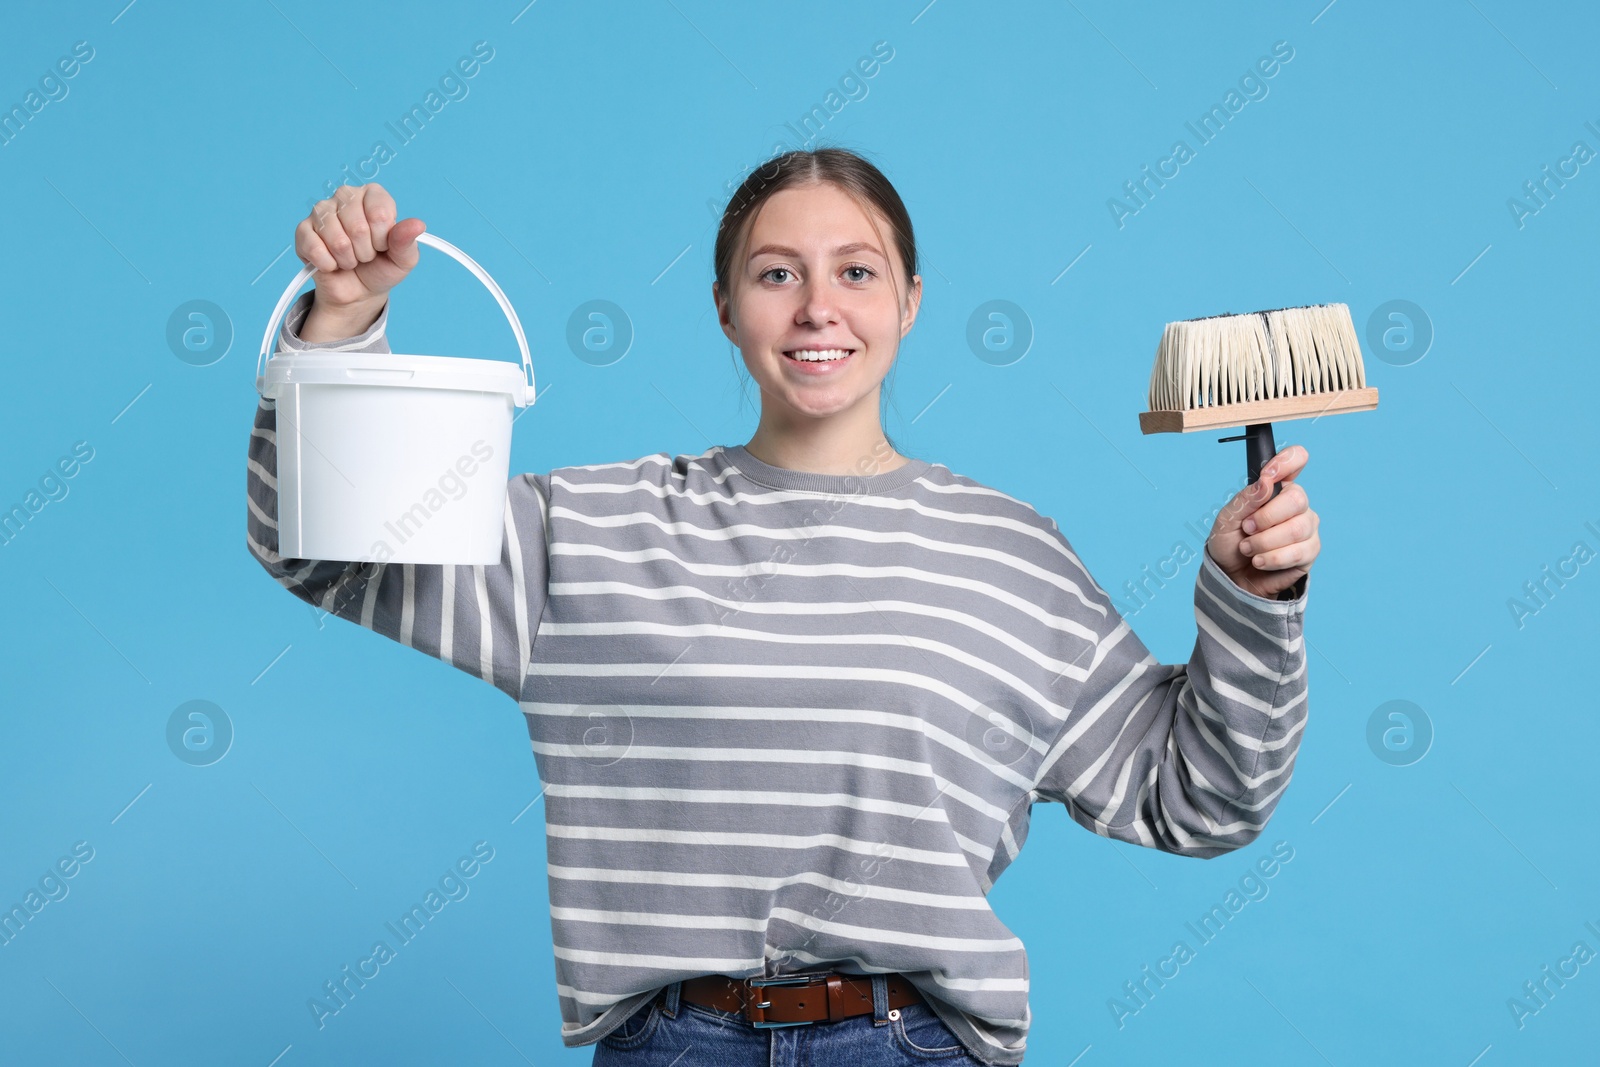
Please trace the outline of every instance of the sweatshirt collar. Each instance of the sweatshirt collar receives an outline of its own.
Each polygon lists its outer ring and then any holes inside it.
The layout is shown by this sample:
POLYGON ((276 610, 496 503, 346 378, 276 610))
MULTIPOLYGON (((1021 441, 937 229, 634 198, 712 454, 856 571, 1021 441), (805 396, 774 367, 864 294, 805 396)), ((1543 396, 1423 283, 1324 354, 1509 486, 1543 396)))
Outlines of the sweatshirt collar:
POLYGON ((772 465, 757 459, 742 445, 720 446, 726 461, 748 479, 769 488, 806 491, 845 495, 877 494, 900 488, 924 474, 931 465, 929 461, 911 457, 899 467, 886 471, 856 474, 830 474, 806 472, 772 465))

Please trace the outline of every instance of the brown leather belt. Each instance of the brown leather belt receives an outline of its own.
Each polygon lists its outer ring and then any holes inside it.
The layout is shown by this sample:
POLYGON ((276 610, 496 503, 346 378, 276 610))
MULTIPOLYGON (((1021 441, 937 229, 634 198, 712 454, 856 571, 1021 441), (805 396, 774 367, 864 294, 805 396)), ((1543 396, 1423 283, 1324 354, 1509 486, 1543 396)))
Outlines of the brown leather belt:
MULTIPOLYGON (((738 979, 718 974, 683 980, 680 998, 728 1012, 739 1013, 755 1027, 772 1027, 824 1021, 833 1022, 874 1011, 871 975, 847 975, 831 971, 766 978, 738 979)), ((888 1008, 895 1009, 922 1001, 921 995, 902 974, 887 973, 888 1008)))

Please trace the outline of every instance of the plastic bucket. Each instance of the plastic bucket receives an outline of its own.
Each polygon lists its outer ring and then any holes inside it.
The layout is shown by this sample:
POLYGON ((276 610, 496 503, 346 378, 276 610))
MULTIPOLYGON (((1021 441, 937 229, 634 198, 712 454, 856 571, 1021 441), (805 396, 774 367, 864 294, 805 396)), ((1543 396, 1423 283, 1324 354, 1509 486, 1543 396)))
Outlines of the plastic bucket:
POLYGON ((505 361, 422 355, 320 351, 272 354, 280 319, 314 268, 306 266, 284 291, 268 323, 257 365, 257 392, 276 401, 278 551, 284 558, 442 564, 495 564, 501 559, 514 408, 531 406, 536 396, 531 358, 521 324, 500 287, 468 256, 442 239, 425 232, 416 239, 455 258, 487 287, 508 319, 521 354, 521 367, 505 361))

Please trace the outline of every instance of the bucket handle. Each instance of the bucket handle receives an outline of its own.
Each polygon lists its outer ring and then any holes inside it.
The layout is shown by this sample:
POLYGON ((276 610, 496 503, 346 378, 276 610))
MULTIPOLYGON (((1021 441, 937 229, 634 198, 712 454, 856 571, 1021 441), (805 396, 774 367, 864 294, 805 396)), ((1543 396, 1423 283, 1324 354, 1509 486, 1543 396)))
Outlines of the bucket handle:
MULTIPOLYGON (((513 398, 517 407, 532 406, 535 398, 535 385, 531 357, 523 329, 514 310, 500 287, 474 260, 452 244, 428 232, 422 232, 416 239, 418 243, 436 248, 455 259, 467 269, 486 287, 497 302, 510 324, 520 352, 525 381, 524 394, 513 398)), ((264 387, 264 367, 274 346, 280 320, 306 280, 316 272, 316 268, 308 264, 292 280, 281 296, 269 320, 258 359, 256 383, 257 392, 262 394, 264 387)))

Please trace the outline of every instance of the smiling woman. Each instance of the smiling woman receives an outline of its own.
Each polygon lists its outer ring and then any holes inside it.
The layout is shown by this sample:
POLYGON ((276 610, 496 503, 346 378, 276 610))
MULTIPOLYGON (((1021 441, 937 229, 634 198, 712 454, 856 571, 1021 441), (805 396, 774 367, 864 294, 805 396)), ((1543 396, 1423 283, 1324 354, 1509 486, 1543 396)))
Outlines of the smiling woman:
MULTIPOLYGON (((1034 803, 1054 801, 1098 836, 1201 859, 1242 848, 1261 833, 1287 786, 1307 716, 1303 615, 1316 530, 1297 482, 1268 497, 1306 462, 1302 446, 1284 450, 1220 514, 1194 579, 1198 638, 1187 664, 1155 661, 1053 522, 1019 499, 893 446, 881 428, 880 396, 923 297, 909 218, 888 179, 859 154, 828 148, 779 155, 750 175, 727 205, 715 245, 713 294, 722 328, 762 392, 759 424, 749 442, 515 475, 509 480, 501 561, 470 567, 293 559, 278 554, 275 402, 261 398, 249 447, 247 546, 264 569, 297 597, 485 680, 519 703, 543 787, 550 919, 563 1044, 594 1047, 597 1067, 702 1067, 788 1055, 813 1064, 1021 1063, 1031 1022, 1028 952, 993 909, 989 891, 1023 848, 1034 803), (1291 597, 1258 596, 1224 569, 1245 566, 1244 542, 1263 568, 1249 580, 1291 597), (1239 525, 1253 516, 1262 526, 1245 542, 1239 525)), ((297 231, 298 254, 320 270, 281 328, 279 350, 385 351, 389 292, 416 265, 421 219, 401 219, 382 187, 367 185, 319 205, 297 231)))
POLYGON ((881 386, 898 353, 900 341, 913 327, 922 294, 911 221, 899 196, 877 168, 844 149, 825 148, 810 152, 787 152, 752 175, 733 196, 715 241, 713 294, 723 332, 739 350, 762 395, 761 421, 747 449, 768 463, 822 473, 846 472, 888 443, 890 456, 880 469, 891 470, 906 461, 882 430, 881 386))

